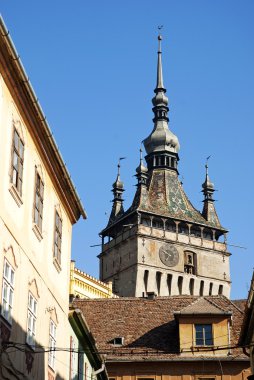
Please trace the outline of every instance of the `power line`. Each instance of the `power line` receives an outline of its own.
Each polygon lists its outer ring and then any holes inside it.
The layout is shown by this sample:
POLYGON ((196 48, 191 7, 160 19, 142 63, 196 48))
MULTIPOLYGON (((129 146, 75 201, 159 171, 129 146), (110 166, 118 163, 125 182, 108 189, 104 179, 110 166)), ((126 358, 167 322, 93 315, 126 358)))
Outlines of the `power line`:
MULTIPOLYGON (((137 351, 132 348, 128 348, 127 347, 128 351, 120 351, 113 349, 107 349, 103 351, 81 350, 77 349, 56 347, 54 348, 39 346, 37 349, 34 345, 34 349, 32 352, 35 354, 40 354, 40 353, 44 354, 50 352, 65 352, 81 354, 91 353, 95 353, 103 355, 107 354, 120 355, 142 355, 146 354, 153 355, 166 355, 174 352, 156 351, 148 351, 150 350, 137 351)), ((239 348, 249 348, 254 346, 254 343, 246 345, 230 345, 212 346, 210 347, 206 346, 202 346, 190 347, 190 349, 183 350, 182 352, 211 352, 223 350, 227 350, 239 348)), ((22 343, 8 342, 3 342, 2 345, 3 348, 0 351, 0 353, 5 351, 11 348, 15 349, 17 351, 26 352, 29 350, 27 344, 22 343)), ((173 353, 178 353, 177 351, 173 353)))

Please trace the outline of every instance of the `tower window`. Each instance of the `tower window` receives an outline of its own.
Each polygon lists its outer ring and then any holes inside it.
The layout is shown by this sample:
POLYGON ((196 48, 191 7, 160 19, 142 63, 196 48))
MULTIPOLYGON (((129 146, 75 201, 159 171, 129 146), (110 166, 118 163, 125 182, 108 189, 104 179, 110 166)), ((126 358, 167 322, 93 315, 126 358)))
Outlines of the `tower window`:
POLYGON ((171 294, 172 280, 172 276, 173 275, 169 274, 167 276, 167 282, 169 297, 171 294))
POLYGON ((204 282, 205 281, 201 280, 200 285, 200 293, 199 291, 200 296, 203 296, 204 290, 204 282))
POLYGON ((184 269, 185 273, 194 274, 196 274, 196 256, 194 252, 187 251, 185 252, 184 261, 184 269))
POLYGON ((163 222, 159 219, 154 218, 152 223, 153 227, 163 229, 163 222))
POLYGON ((218 293, 219 295, 223 295, 223 285, 219 285, 218 293))
POLYGON ((160 295, 161 279, 162 273, 160 272, 156 272, 156 279, 157 289, 158 295, 160 295))
POLYGON ((141 220, 141 224, 146 225, 144 226, 149 226, 150 227, 151 226, 151 222, 150 219, 146 218, 142 218, 141 220))
POLYGON ((213 283, 210 283, 209 286, 209 296, 213 295, 212 294, 213 287, 213 283))
POLYGON ((190 280, 189 287, 190 295, 193 295, 194 293, 194 280, 192 277, 190 280))
POLYGON ((203 234, 203 238, 209 240, 213 240, 213 236, 212 231, 208 229, 204 229, 203 234))
POLYGON ((144 273, 144 282, 145 292, 147 292, 148 286, 149 271, 147 270, 145 270, 144 273))
POLYGON ((168 220, 166 223, 166 230, 174 232, 176 232, 176 226, 174 221, 172 220, 168 220))
POLYGON ((178 287, 179 295, 182 295, 182 288, 183 282, 183 278, 184 277, 180 276, 178 278, 178 287))
POLYGON ((180 223, 178 227, 178 233, 184 234, 188 235, 189 231, 187 225, 183 223, 180 223))

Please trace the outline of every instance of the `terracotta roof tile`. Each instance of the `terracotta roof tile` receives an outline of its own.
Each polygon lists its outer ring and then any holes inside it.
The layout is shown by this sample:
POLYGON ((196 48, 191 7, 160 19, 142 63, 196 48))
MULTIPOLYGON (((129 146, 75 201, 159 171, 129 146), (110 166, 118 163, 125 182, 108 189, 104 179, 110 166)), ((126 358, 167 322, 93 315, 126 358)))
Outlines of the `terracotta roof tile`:
POLYGON ((186 307, 179 311, 179 314, 183 314, 187 315, 194 314, 212 314, 219 315, 227 314, 230 312, 226 310, 221 308, 221 307, 216 305, 209 300, 205 298, 201 297, 186 307))
MULTIPOLYGON (((97 299, 74 300, 72 306, 81 309, 85 317, 97 344, 99 352, 107 354, 108 359, 114 360, 114 358, 122 356, 126 361, 128 357, 134 360, 139 360, 143 357, 148 360, 152 358, 154 360, 175 358, 179 357, 179 343, 178 326, 173 313, 191 308, 197 307, 216 312, 221 310, 221 312, 232 312, 231 345, 236 345, 238 343, 243 317, 242 311, 229 300, 223 296, 213 296, 205 297, 206 302, 198 297, 190 296, 173 296, 171 297, 158 297, 153 300, 142 298, 97 299), (112 342, 115 337, 124 337, 124 346, 114 346, 112 342)), ((238 358, 246 358, 241 349, 234 349, 233 354, 238 356, 238 358)))

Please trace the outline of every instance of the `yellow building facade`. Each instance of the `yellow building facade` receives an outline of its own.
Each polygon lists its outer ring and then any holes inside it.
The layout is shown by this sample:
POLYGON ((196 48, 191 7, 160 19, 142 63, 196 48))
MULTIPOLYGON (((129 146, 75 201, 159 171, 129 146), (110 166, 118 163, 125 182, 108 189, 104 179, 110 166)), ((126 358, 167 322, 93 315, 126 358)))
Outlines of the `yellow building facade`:
POLYGON ((70 280, 70 287, 69 292, 71 297, 84 298, 117 298, 118 296, 113 293, 112 288, 112 282, 105 283, 91 276, 76 268, 74 259, 71 261, 70 280))

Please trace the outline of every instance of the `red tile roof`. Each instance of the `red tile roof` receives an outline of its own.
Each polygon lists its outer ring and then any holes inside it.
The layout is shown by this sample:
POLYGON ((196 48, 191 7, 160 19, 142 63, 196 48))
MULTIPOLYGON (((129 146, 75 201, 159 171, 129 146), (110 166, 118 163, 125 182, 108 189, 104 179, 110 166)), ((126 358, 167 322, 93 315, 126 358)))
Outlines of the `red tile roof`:
MULTIPOLYGON (((120 356, 125 360, 129 359, 134 360, 156 360, 175 359, 180 357, 178 325, 174 316, 174 312, 178 312, 191 305, 198 304, 199 297, 189 296, 173 296, 171 297, 158 297, 153 300, 142 298, 97 299, 89 299, 79 300, 75 299, 72 306, 81 309, 85 317, 97 344, 99 352, 107 355, 107 360, 114 360, 120 356), (113 344, 113 340, 118 337, 124 337, 124 342, 123 346, 117 346, 113 344)), ((222 296, 209 296, 204 298, 206 304, 210 304, 213 309, 232 313, 231 344, 233 346, 238 344, 239 336, 243 318, 243 312, 236 301, 235 303, 222 296)), ((232 351, 233 355, 239 359, 248 358, 242 353, 242 349, 238 348, 232 351)))

